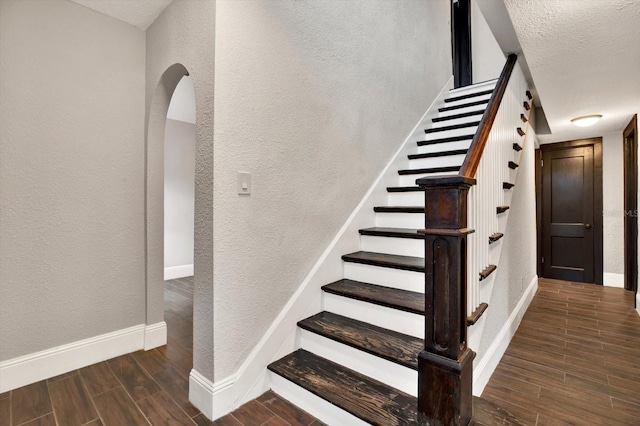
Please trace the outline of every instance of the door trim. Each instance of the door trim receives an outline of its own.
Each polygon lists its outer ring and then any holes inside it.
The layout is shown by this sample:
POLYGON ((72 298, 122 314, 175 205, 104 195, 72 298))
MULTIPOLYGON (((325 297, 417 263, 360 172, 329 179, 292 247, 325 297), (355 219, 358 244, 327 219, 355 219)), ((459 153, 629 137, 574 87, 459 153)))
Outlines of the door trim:
POLYGON ((537 245, 537 272, 539 277, 543 277, 542 259, 544 255, 543 248, 542 199, 543 201, 542 186, 542 157, 544 152, 556 150, 586 146, 593 146, 594 152, 594 229, 594 258, 595 263, 594 274, 595 284, 603 285, 603 185, 602 172, 603 168, 602 163, 602 138, 598 137, 548 144, 542 144, 535 152, 536 165, 535 169, 536 201, 537 245))
POLYGON ((623 176, 625 177, 624 186, 624 208, 625 212, 624 231, 624 269, 625 273, 624 282, 624 288, 637 294, 638 284, 638 218, 637 214, 638 204, 638 137, 637 114, 635 114, 623 132, 623 147, 624 169, 623 176), (629 238, 629 233, 633 231, 628 229, 627 223, 629 211, 632 206, 627 206, 628 195, 635 196, 635 220, 635 238, 629 238), (626 177, 628 172, 627 153, 627 139, 632 138, 631 144, 635 152, 635 164, 631 164, 631 179, 634 183, 628 188, 626 177), (629 276, 630 268, 635 276, 629 276))

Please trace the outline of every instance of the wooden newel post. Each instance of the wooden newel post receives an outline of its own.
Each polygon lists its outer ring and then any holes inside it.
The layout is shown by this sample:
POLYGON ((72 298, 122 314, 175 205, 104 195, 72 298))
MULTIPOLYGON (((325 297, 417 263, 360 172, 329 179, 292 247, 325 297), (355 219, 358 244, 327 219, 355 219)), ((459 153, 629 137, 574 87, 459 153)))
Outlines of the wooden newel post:
POLYGON ((425 190, 425 229, 420 232, 425 234, 425 345, 418 357, 418 408, 421 423, 425 425, 467 425, 472 417, 472 363, 474 354, 467 346, 467 325, 466 321, 467 299, 466 266, 467 235, 474 231, 467 229, 467 197, 470 186, 475 185, 475 179, 459 176, 443 176, 418 179, 417 184, 425 190))

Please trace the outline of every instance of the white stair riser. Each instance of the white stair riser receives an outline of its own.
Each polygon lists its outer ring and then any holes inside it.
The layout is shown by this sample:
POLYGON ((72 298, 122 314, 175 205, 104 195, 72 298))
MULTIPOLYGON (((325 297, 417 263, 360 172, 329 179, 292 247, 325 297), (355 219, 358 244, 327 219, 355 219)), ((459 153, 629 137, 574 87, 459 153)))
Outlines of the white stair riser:
POLYGON ((343 262, 344 266, 344 278, 357 281, 388 287, 405 290, 424 293, 425 280, 423 272, 408 271, 350 262, 343 262))
POLYGON ((469 149, 472 139, 468 139, 466 140, 458 141, 441 143, 429 145, 422 146, 418 146, 414 153, 420 153, 418 154, 426 153, 439 152, 460 149, 469 149))
POLYGON ((431 128, 441 128, 447 126, 460 124, 480 121, 482 115, 480 114, 478 115, 470 116, 453 119, 442 121, 432 122, 431 128))
POLYGON ((480 82, 480 83, 449 90, 449 97, 458 96, 490 90, 494 89, 498 79, 494 79, 484 82, 480 82))
POLYGON ((424 206, 425 200, 425 196, 424 192, 418 191, 412 191, 408 192, 393 192, 388 194, 388 205, 393 206, 424 206))
POLYGON ((338 425, 369 426, 369 424, 344 410, 321 398, 275 373, 269 371, 270 377, 271 389, 276 393, 282 397, 313 416, 328 425, 338 425))
MULTIPOLYGON (((375 213, 375 222, 377 227, 405 228, 420 229, 424 229, 424 214, 420 213, 375 213)), ((405 185, 410 186, 416 185, 414 181, 413 183, 405 183, 405 185)))
POLYGON ((444 118, 452 116, 459 114, 470 112, 478 112, 478 115, 481 115, 485 109, 486 104, 482 104, 478 105, 472 105, 467 107, 450 110, 439 112, 438 117, 440 118, 444 118))
POLYGON ((431 133, 425 133, 424 140, 435 140, 439 139, 460 136, 466 136, 473 137, 477 128, 478 127, 465 127, 451 130, 439 131, 431 133))
POLYGON ((375 325, 419 338, 424 338, 424 316, 382 306, 362 301, 339 296, 325 292, 323 295, 324 310, 330 312, 375 325))
MULTIPOLYGON (((476 96, 451 102, 445 102, 444 105, 445 107, 461 105, 472 102, 474 102, 482 100, 489 100, 491 95, 492 94, 487 94, 480 96, 476 96)), ((455 96, 450 96, 453 97, 455 96)))
POLYGON ((319 356, 334 362, 407 393, 417 396, 417 371, 343 344, 303 329, 299 329, 302 348, 319 356))
POLYGON ((459 154, 457 155, 449 155, 445 156, 424 158, 416 159, 409 160, 409 169, 429 168, 436 167, 457 166, 461 166, 466 156, 465 154, 459 154))
POLYGON ((424 240, 420 239, 398 238, 362 235, 361 238, 361 250, 372 252, 398 255, 420 257, 424 257, 424 240))
POLYGON ((437 176, 454 175, 458 174, 458 171, 454 171, 450 172, 443 172, 423 174, 401 175, 399 178, 399 186, 416 186, 416 180, 422 177, 431 176, 437 176))

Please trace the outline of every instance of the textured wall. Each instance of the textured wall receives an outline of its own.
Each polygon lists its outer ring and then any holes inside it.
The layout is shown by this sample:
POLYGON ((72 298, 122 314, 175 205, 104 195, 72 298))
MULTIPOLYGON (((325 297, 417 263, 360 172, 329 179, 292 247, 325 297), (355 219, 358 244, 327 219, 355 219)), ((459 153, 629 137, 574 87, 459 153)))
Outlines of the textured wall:
POLYGON ((194 183, 195 161, 195 124, 167 119, 165 131, 164 218, 164 268, 193 264, 194 232, 194 183))
POLYGON ((214 77, 215 21, 216 3, 212 0, 174 0, 147 30, 146 73, 147 141, 147 174, 148 206, 147 215, 148 261, 147 278, 148 322, 152 323, 163 316, 163 241, 162 236, 163 222, 163 155, 164 125, 170 97, 178 81, 173 82, 173 87, 162 87, 159 83, 166 70, 175 64, 182 64, 188 71, 195 90, 196 110, 196 145, 194 262, 195 272, 194 307, 194 368, 209 379, 213 379, 213 189, 213 105, 214 77))
POLYGON ((506 59, 504 54, 492 32, 475 0, 472 0, 471 4, 472 46, 472 66, 473 82, 477 83, 497 78, 500 74, 505 63, 506 59))
POLYGON ((143 252, 144 248, 144 148, 143 144, 145 44, 144 33, 135 28, 70 2, 60 0, 0 1, 0 278, 0 361, 143 323, 145 308, 143 252))
POLYGON ((532 141, 536 139, 530 127, 527 134, 528 139, 521 159, 510 207, 508 221, 503 240, 503 246, 496 274, 491 300, 488 301, 489 307, 486 312, 486 322, 479 348, 477 359, 482 359, 488 349, 504 325, 536 273, 536 228, 534 148, 532 141))
POLYGON ((272 322, 396 150, 451 75, 449 1, 359 1, 307 0, 303 1, 218 1, 216 10, 215 187, 215 305, 215 377, 217 381, 235 372, 272 322), (249 197, 236 194, 236 171, 251 171, 253 191, 249 197))
POLYGON ((623 196, 624 180, 623 138, 621 132, 603 136, 603 238, 603 269, 604 273, 624 274, 624 200, 623 196))

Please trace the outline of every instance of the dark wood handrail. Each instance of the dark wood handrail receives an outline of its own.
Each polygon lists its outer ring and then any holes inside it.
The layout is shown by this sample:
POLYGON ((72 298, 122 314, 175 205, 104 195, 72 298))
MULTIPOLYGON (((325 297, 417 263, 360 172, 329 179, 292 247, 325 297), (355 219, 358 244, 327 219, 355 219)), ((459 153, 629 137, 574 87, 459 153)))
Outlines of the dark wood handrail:
POLYGON ((485 112, 470 146, 469 151, 461 167, 459 174, 469 178, 474 178, 491 130, 508 84, 513 70, 517 61, 517 54, 511 54, 508 57, 488 104, 485 112))

